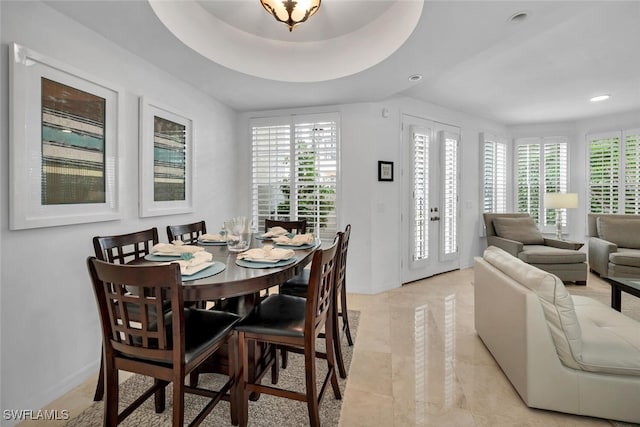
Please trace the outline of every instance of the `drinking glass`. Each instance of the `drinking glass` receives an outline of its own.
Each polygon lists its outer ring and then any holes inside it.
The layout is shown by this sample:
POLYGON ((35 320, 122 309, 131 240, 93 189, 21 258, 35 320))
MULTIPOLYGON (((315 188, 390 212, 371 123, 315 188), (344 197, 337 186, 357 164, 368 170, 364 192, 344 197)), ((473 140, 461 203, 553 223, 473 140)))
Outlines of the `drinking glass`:
POLYGON ((241 252, 247 250, 250 246, 252 236, 251 221, 247 218, 242 216, 234 218, 225 221, 224 226, 226 233, 226 239, 228 250, 232 252, 241 252))

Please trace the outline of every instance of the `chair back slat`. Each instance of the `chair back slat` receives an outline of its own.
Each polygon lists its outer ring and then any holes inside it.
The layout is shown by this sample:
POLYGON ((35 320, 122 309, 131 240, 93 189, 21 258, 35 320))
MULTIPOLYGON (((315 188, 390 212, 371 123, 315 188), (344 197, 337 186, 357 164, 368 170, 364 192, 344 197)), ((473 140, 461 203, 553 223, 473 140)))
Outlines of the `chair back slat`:
POLYGON ((177 263, 163 265, 129 266, 104 262, 91 257, 88 262, 103 327, 103 336, 110 338, 104 342, 105 348, 111 348, 127 356, 148 358, 165 362, 171 362, 174 345, 181 346, 180 350, 184 355, 184 340, 179 330, 184 314, 184 304, 182 295, 180 269, 177 263), (165 313, 167 306, 171 307, 171 312, 165 313))
POLYGON ((332 301, 334 281, 334 274, 336 265, 338 250, 341 243, 341 237, 338 233, 331 246, 325 249, 317 250, 313 258, 311 267, 307 297, 307 305, 306 322, 313 322, 310 329, 308 327, 305 329, 315 331, 313 335, 317 336, 324 326, 328 316, 332 301))
POLYGON ((307 221, 305 220, 288 221, 284 220, 278 220, 266 218, 265 221, 265 232, 274 227, 279 226, 285 229, 291 233, 300 234, 306 233, 307 221))
POLYGON ((205 220, 188 224, 167 226, 167 236, 169 242, 179 239, 186 244, 196 244, 199 236, 207 233, 205 220))
POLYGON ((102 261, 119 264, 126 264, 136 259, 142 258, 150 253, 153 246, 159 242, 157 228, 153 228, 137 232, 119 235, 107 236, 97 236, 93 238, 93 244, 96 258, 102 261))

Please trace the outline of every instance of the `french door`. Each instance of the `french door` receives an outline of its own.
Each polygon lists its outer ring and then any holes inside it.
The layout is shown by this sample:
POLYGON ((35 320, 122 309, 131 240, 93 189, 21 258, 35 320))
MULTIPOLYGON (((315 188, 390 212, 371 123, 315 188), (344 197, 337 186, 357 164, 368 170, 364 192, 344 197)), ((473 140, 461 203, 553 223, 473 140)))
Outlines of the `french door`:
POLYGON ((459 268, 459 187, 459 147, 460 135, 459 128, 407 115, 404 115, 402 124, 403 142, 403 193, 402 232, 402 282, 406 283, 459 268))

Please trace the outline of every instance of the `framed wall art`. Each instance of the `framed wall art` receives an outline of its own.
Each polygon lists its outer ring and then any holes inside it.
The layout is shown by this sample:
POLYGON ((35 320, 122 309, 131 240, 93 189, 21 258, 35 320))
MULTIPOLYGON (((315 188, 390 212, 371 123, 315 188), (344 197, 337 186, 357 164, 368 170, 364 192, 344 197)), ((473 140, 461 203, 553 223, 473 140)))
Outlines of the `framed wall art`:
POLYGON ((140 196, 139 215, 143 217, 188 213, 193 211, 192 194, 192 154, 193 150, 192 131, 192 121, 184 116, 145 97, 140 97, 140 139, 139 143, 140 151, 140 196))
POLYGON ((393 162, 387 161, 378 161, 378 181, 393 181, 394 177, 393 166, 394 168, 393 162))
POLYGON ((14 230, 113 220, 120 218, 118 195, 118 142, 121 138, 122 91, 67 65, 13 42, 10 46, 10 148, 10 229, 14 230))

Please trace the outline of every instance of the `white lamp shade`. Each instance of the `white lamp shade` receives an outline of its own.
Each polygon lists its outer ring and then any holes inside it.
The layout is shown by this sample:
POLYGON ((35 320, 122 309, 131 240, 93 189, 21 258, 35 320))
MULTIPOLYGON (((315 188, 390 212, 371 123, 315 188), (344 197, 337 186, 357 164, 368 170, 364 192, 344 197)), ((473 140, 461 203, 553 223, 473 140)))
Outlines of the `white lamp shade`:
POLYGON ((544 193, 544 204, 546 209, 578 208, 578 193, 544 193))

